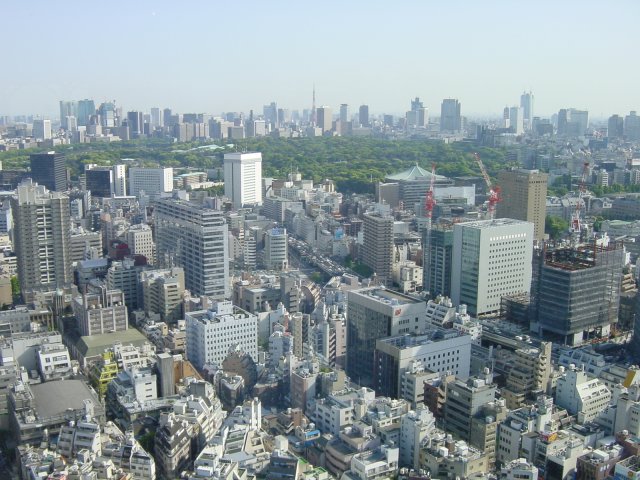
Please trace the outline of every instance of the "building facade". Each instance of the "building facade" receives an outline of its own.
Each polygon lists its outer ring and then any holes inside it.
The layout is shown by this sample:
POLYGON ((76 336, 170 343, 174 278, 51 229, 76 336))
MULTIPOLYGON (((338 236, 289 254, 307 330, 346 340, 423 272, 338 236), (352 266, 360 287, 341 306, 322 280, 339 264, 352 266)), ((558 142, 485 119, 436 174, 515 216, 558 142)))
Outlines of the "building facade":
POLYGON ((231 199, 235 208, 239 208, 245 205, 251 205, 262 204, 262 155, 258 152, 252 152, 250 153, 229 153, 225 154, 223 163, 224 169, 224 174, 225 196, 231 199))

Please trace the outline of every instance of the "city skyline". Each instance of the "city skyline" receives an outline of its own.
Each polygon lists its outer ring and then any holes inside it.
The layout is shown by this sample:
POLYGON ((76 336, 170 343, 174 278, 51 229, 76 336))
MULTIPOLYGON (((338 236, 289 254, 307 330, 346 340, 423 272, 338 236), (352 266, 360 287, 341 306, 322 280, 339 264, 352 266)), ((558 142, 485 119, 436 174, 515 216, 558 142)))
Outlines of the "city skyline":
POLYGON ((499 116, 504 105, 517 105, 522 92, 532 90, 535 95, 534 115, 548 116, 563 108, 589 109, 592 118, 604 118, 640 108, 640 95, 634 87, 634 24, 640 5, 630 1, 615 2, 617 8, 603 9, 601 3, 568 1, 558 5, 547 1, 524 4, 498 1, 489 4, 461 1, 446 5, 423 2, 408 2, 391 7, 380 3, 328 3, 301 6, 288 2, 277 5, 250 2, 240 11, 230 4, 205 4, 188 7, 162 2, 139 2, 127 6, 126 18, 121 9, 99 9, 95 5, 69 1, 65 10, 45 2, 35 6, 17 3, 5 7, 7 38, 20 39, 20 50, 11 67, 0 79, 0 115, 32 114, 58 118, 58 100, 92 98, 99 102, 116 99, 126 110, 148 110, 152 107, 169 107, 182 112, 258 111, 271 101, 290 109, 310 108, 314 83, 318 105, 329 105, 335 114, 341 103, 348 103, 354 112, 359 105, 369 105, 371 114, 401 114, 408 109, 409 99, 419 95, 432 115, 437 116, 443 98, 458 98, 465 116, 499 116), (42 54, 47 30, 54 45, 63 45, 56 53, 42 54), (114 32, 107 37, 96 33, 96 24, 111 25, 114 32), (304 33, 315 25, 324 27, 322 38, 304 33), (425 20, 419 28, 408 28, 415 18, 425 20), (67 24, 74 28, 50 28, 67 24))

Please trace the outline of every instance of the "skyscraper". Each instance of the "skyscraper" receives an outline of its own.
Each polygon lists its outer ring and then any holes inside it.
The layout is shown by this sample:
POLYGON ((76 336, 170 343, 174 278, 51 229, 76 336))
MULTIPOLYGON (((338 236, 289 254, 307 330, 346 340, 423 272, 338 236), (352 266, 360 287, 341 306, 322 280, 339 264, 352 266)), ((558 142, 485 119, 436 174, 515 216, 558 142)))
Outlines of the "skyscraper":
POLYGON ((612 139, 615 138, 622 138, 624 134, 624 120, 621 116, 617 115, 612 115, 608 120, 608 138, 612 139))
POLYGON ((49 192, 45 186, 33 183, 29 178, 18 185, 17 196, 12 199, 12 206, 14 225, 14 247, 17 255, 18 277, 25 302, 32 302, 35 291, 49 291, 67 287, 73 283, 73 274, 70 247, 70 204, 67 196, 57 192, 49 192))
POLYGON ((118 126, 118 122, 115 104, 111 102, 103 102, 98 108, 98 113, 100 117, 100 125, 103 127, 110 128, 118 126))
POLYGON ((501 187, 502 201, 497 205, 496 218, 502 218, 506 217, 534 223, 534 239, 540 243, 544 238, 546 211, 546 199, 548 179, 548 174, 536 170, 514 169, 512 170, 499 172, 498 183, 501 187))
POLYGON ((162 118, 160 109, 157 107, 152 107, 150 111, 151 119, 151 127, 154 129, 163 126, 162 122, 162 118))
POLYGON ((361 105, 359 108, 359 122, 362 127, 370 127, 369 116, 369 109, 368 105, 361 105))
POLYGON ((124 196, 127 194, 126 177, 126 166, 121 164, 113 166, 113 179, 114 185, 113 192, 115 196, 124 196))
POLYGON ((522 107, 513 106, 509 108, 509 123, 511 131, 517 135, 521 135, 524 131, 524 124, 523 111, 522 107))
POLYGON ((528 92, 523 92, 520 98, 520 107, 522 108, 523 116, 524 122, 523 120, 524 129, 529 131, 532 127, 532 124, 534 112, 534 94, 530 91, 528 92))
POLYGON ((111 167, 95 167, 85 171, 86 185, 86 189, 90 191, 92 197, 103 198, 111 197, 114 190, 113 173, 114 173, 111 167))
POLYGON ((185 287, 195 295, 207 295, 217 300, 224 300, 230 294, 228 255, 228 228, 222 212, 188 201, 173 199, 162 199, 155 204, 154 217, 156 229, 156 247, 158 264, 164 267, 178 266, 184 268, 185 287))
POLYGON ((636 111, 630 111, 629 115, 625 116, 624 123, 624 136, 626 140, 640 140, 640 116, 636 115, 636 111))
POLYGON ((60 101, 60 116, 61 128, 66 130, 70 130, 70 127, 67 122, 67 117, 72 117, 77 118, 78 113, 77 102, 75 101, 60 101))
POLYGON ((363 220, 363 231, 362 262, 371 268, 383 284, 391 281, 392 275, 394 241, 393 236, 394 219, 391 215, 380 212, 364 213, 363 220))
POLYGON ((432 226, 430 243, 431 247, 428 251, 425 247, 424 253, 423 269, 423 289, 429 293, 432 299, 440 295, 450 297, 451 295, 451 280, 452 260, 453 238, 453 227, 449 224, 436 224, 432 226))
POLYGON ((340 109, 340 120, 341 124, 346 124, 349 120, 349 108, 348 104, 341 104, 340 109))
POLYGON ((85 126, 89 125, 91 116, 96 114, 96 109, 94 101, 89 99, 86 99, 78 101, 77 106, 77 124, 80 126, 85 126))
POLYGON ((245 205, 253 205, 262 203, 262 157, 260 152, 253 152, 251 153, 228 153, 224 155, 224 176, 225 196, 231 199, 235 208, 240 208, 245 205))
POLYGON ((137 138, 144 133, 143 128, 144 128, 143 113, 138 111, 131 111, 127 113, 127 124, 129 128, 129 131, 131 138, 137 138))
POLYGON ((65 166, 65 157, 61 154, 57 154, 53 151, 45 153, 30 154, 30 169, 31 171, 29 175, 35 183, 44 186, 49 190, 56 191, 63 191, 67 190, 67 174, 65 166))
POLYGON ((332 115, 331 108, 327 106, 322 106, 317 108, 316 114, 317 120, 317 126, 322 129, 323 133, 331 131, 332 127, 332 115))
POLYGON ((460 102, 456 99, 443 99, 441 106, 440 129, 441 132, 460 132, 462 128, 461 113, 461 107, 460 102))
POLYGON ((33 119, 33 137, 37 140, 47 140, 52 138, 51 121, 47 119, 33 119))
POLYGON ((461 223, 454 226, 451 288, 451 298, 454 304, 466 304, 470 314, 475 316, 500 312, 501 297, 513 294, 527 293, 531 289, 533 240, 534 227, 533 223, 504 218, 500 219, 461 223))

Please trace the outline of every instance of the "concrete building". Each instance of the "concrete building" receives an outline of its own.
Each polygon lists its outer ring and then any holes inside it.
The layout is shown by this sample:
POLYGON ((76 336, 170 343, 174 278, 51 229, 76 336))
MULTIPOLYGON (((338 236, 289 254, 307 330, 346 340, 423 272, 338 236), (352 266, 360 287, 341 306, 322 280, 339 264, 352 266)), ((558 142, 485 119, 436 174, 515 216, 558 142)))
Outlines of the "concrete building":
POLYGON ((518 458, 508 463, 501 468, 499 478, 501 480, 538 480, 538 468, 523 458, 518 458))
POLYGON ((441 104, 440 131, 446 133, 456 133, 462 131, 461 103, 456 99, 444 99, 441 104))
POLYGON ((161 266, 179 266, 184 269, 185 279, 185 286, 193 295, 209 295, 215 300, 223 300, 230 295, 228 251, 228 231, 223 212, 182 200, 167 199, 157 202, 154 212, 156 235, 157 263, 161 266))
POLYGON ((105 333, 125 331, 128 329, 128 312, 124 300, 124 295, 122 291, 118 290, 109 290, 105 287, 102 287, 99 293, 85 293, 74 298, 72 303, 74 315, 77 319, 80 332, 82 336, 86 336, 97 335, 105 333))
POLYGON ((376 341, 385 337, 424 332, 426 325, 426 314, 424 301, 382 288, 375 287, 348 292, 347 321, 347 374, 357 383, 364 386, 371 386, 375 385, 374 368, 374 360, 376 341))
POLYGON ((494 401, 497 389, 496 385, 492 383, 492 375, 487 372, 483 378, 473 377, 466 380, 457 379, 453 382, 447 385, 447 395, 445 405, 445 414, 444 419, 446 431, 451 433, 455 436, 468 442, 471 436, 471 428, 472 420, 480 411, 483 406, 494 401))
POLYGON ((85 170, 85 174, 86 190, 90 191, 93 198, 106 198, 111 197, 114 193, 115 184, 113 179, 114 173, 112 167, 106 167, 94 166, 85 170))
POLYGON ((537 303, 537 322, 531 324, 533 329, 554 340, 571 345, 577 345, 594 333, 605 336, 609 334, 611 325, 617 321, 619 305, 622 271, 625 259, 623 244, 611 242, 607 245, 584 245, 576 247, 564 247, 548 249, 542 252, 538 252, 534 261, 534 267, 537 271, 536 280, 532 288, 532 297, 537 303))
POLYGON ((288 239, 287 230, 284 228, 273 228, 265 232, 264 261, 265 268, 269 270, 288 270, 288 239))
POLYGON ((332 112, 330 106, 321 106, 316 109, 316 123, 317 127, 321 129, 322 134, 332 131, 332 112))
POLYGON ((462 223, 454 225, 454 242, 453 246, 451 299, 456 304, 466 304, 470 315, 476 316, 499 313, 501 304, 501 298, 508 295, 529 292, 531 287, 532 271, 531 262, 533 251, 533 241, 534 225, 528 222, 506 218, 462 223))
POLYGON ((73 275, 70 245, 70 217, 68 197, 60 193, 48 191, 45 186, 36 184, 27 179, 18 186, 17 196, 12 199, 12 209, 14 218, 13 243, 18 262, 18 276, 23 297, 26 302, 32 301, 36 291, 51 291, 61 288, 69 288, 73 281, 73 275))
POLYGON ((501 188, 502 200, 497 206, 496 213, 496 218, 511 218, 534 223, 534 239, 538 242, 544 240, 545 232, 546 202, 548 174, 535 170, 514 169, 499 171, 498 182, 501 188))
POLYGON ((65 157, 61 154, 57 154, 53 151, 45 153, 30 154, 30 170, 29 177, 36 183, 45 187, 50 191, 61 192, 67 190, 67 173, 65 163, 65 157))
POLYGON ((139 197, 141 190, 150 197, 158 197, 162 193, 173 191, 173 167, 156 168, 130 167, 129 170, 129 195, 139 197))
POLYGON ((148 263, 153 265, 155 262, 155 245, 153 239, 153 233, 151 227, 146 224, 135 224, 137 225, 132 225, 127 229, 124 240, 127 245, 128 245, 131 255, 142 255, 147 259, 148 263))
POLYGON ((160 314, 160 320, 169 324, 174 324, 183 318, 183 303, 185 287, 184 278, 184 270, 178 266, 167 270, 151 270, 140 272, 140 285, 145 313, 150 314, 160 314))
POLYGON ((565 408, 570 414, 577 415, 579 424, 595 420, 600 413, 604 411, 609 404, 611 399, 611 391, 597 378, 589 378, 584 370, 580 370, 574 367, 566 370, 563 376, 558 379, 556 389, 556 404, 560 407, 565 408))
POLYGON ((416 408, 401 416, 400 423, 400 437, 399 446, 400 450, 399 467, 419 468, 420 458, 420 450, 423 444, 433 433, 435 429, 435 419, 433 415, 427 407, 423 405, 417 405, 416 408))
POLYGON ((33 119, 33 129, 32 131, 34 139, 39 140, 50 140, 52 137, 51 120, 47 119, 33 119))
POLYGON ((393 258, 393 254, 394 242, 393 237, 394 219, 391 215, 379 213, 367 213, 364 215, 363 230, 362 262, 373 270, 379 280, 384 284, 390 284, 392 280, 393 258))
POLYGON ((231 199, 233 205, 236 209, 246 205, 262 205, 262 155, 258 152, 252 152, 250 153, 226 153, 224 156, 224 174, 225 196, 231 199))
POLYGON ((440 295, 450 297, 451 293, 452 258, 453 246, 453 225, 449 224, 434 224, 431 230, 431 249, 424 248, 423 269, 423 285, 424 291, 429 292, 430 297, 434 298, 440 295))
POLYGON ((141 298, 141 291, 139 287, 139 275, 144 267, 137 266, 133 260, 129 259, 125 259, 122 261, 114 261, 108 269, 106 275, 106 282, 108 290, 120 290, 123 292, 126 306, 132 311, 136 310, 144 304, 141 298))
POLYGON ((70 240, 71 261, 75 263, 92 257, 95 253, 102 254, 102 235, 100 231, 93 232, 84 230, 82 227, 80 227, 71 231, 70 240))
POLYGON ((221 366, 223 361, 232 349, 240 350, 246 354, 250 355, 254 361, 258 362, 258 317, 234 306, 231 302, 223 302, 219 301, 209 310, 191 312, 185 313, 187 338, 187 357, 197 369, 201 369, 206 365, 216 365, 221 366))
POLYGON ((410 371, 412 363, 421 362, 423 367, 432 371, 450 374, 455 374, 457 378, 466 379, 469 375, 469 370, 471 354, 471 337, 454 330, 436 329, 420 334, 406 334, 384 338, 376 341, 376 347, 374 359, 374 388, 377 394, 394 398, 398 398, 402 390, 402 383, 405 372, 410 371))

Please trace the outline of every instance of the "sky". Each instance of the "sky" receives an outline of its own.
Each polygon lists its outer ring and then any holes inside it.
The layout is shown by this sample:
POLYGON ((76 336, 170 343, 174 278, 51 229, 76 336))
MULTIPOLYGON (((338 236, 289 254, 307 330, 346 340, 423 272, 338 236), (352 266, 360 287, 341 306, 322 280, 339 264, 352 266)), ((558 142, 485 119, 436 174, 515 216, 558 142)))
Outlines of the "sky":
POLYGON ((341 103, 348 103, 352 112, 367 103, 372 114, 401 114, 410 108, 410 99, 418 95, 434 117, 439 115, 442 98, 458 98, 466 116, 499 116, 504 106, 517 104, 524 89, 535 94, 534 115, 547 116, 565 107, 588 109, 592 118, 640 109, 640 0, 385 0, 237 0, 116 0, 109 2, 62 0, 5 1, 1 2, 3 58, 0 68, 0 115, 35 114, 57 118, 59 100, 93 98, 97 103, 113 99, 126 111, 169 107, 175 111, 217 114, 224 111, 262 112, 262 106, 275 100, 279 107, 297 109, 310 108, 315 84, 317 105, 330 105, 336 113, 341 103))

